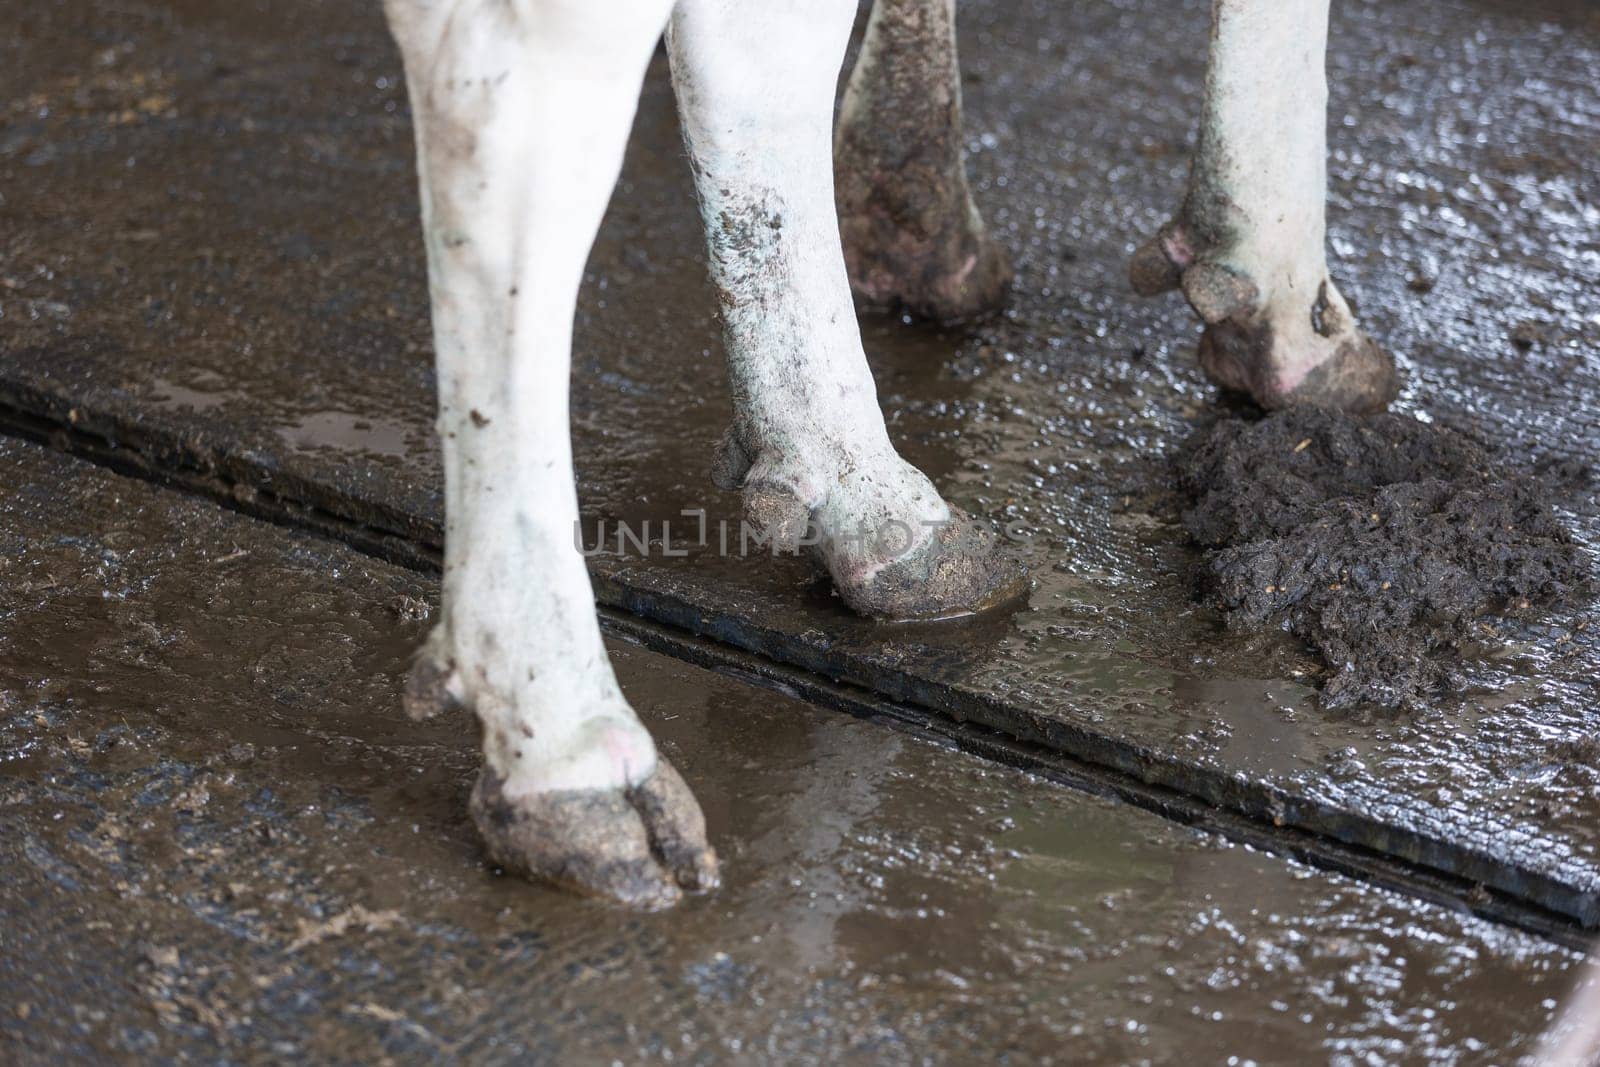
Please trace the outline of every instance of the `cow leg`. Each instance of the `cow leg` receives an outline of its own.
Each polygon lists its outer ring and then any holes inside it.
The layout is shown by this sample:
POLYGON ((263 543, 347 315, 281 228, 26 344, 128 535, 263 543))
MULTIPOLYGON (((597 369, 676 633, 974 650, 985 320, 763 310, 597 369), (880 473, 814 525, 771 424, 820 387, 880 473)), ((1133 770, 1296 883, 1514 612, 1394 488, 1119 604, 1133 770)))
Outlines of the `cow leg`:
POLYGON ((717 469, 718 485, 743 489, 747 520, 776 540, 800 542, 807 527, 820 534, 820 552, 844 601, 861 613, 890 617, 930 617, 980 609, 1020 593, 1024 578, 1001 554, 996 539, 948 507, 925 476, 901 459, 889 441, 855 319, 832 196, 831 107, 855 0, 680 0, 668 30, 674 81, 706 228, 712 277, 720 295, 736 422, 724 441, 717 469))
POLYGON ((841 233, 852 285, 863 300, 876 306, 900 306, 916 315, 939 320, 957 320, 993 310, 1002 305, 1012 275, 1005 251, 988 236, 968 187, 962 141, 962 94, 954 28, 955 0, 875 0, 859 57, 848 82, 835 132, 835 173, 841 233))
POLYGON ((472 798, 472 812, 493 859, 509 868, 644 907, 671 903, 680 890, 714 884, 716 867, 696 801, 656 748, 620 691, 598 629, 590 581, 574 539, 578 517, 568 427, 570 339, 582 268, 617 176, 643 73, 668 12, 666 0, 597 9, 584 0, 388 0, 388 19, 402 50, 415 122, 439 389, 438 422, 445 468, 446 523, 442 613, 407 686, 407 709, 420 716, 453 702, 472 707, 482 726, 484 764, 472 798))
POLYGON ((1527 1061, 1539 1067, 1591 1067, 1600 1062, 1600 951, 1591 948, 1589 963, 1552 1027, 1545 1035, 1535 1056, 1527 1061))
POLYGON ((1326 145, 1326 52, 1329 0, 1213 0, 1213 26, 1202 122, 1185 201, 1177 217, 1135 255, 1130 273, 1135 288, 1147 296, 1179 286, 1206 325, 1199 351, 1202 366, 1218 385, 1248 393, 1265 409, 1309 402, 1358 412, 1384 409, 1397 392, 1397 375, 1389 356, 1357 327, 1353 313, 1328 274, 1325 253, 1326 145))

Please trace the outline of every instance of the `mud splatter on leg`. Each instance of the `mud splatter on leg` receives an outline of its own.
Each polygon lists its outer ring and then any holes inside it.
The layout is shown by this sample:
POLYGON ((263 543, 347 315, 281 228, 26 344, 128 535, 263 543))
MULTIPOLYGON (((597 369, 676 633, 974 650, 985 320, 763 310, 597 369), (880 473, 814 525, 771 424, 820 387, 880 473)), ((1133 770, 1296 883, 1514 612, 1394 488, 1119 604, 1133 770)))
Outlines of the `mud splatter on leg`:
POLYGON ((858 60, 844 94, 834 139, 836 194, 841 231, 852 287, 870 305, 902 308, 919 317, 949 321, 976 316, 1002 307, 1013 275, 1005 251, 989 236, 972 197, 967 178, 963 145, 962 92, 954 26, 955 0, 875 0, 858 60))

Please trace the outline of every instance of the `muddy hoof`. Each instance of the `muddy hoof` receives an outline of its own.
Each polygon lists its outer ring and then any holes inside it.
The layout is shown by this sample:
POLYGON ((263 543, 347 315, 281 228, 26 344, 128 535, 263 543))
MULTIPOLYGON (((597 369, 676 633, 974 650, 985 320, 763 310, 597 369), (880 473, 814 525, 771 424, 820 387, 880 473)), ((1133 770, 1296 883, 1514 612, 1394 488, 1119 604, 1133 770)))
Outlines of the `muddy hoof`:
POLYGON ((430 647, 424 647, 419 652, 408 674, 402 694, 402 708, 410 719, 421 721, 459 708, 462 704, 454 692, 455 670, 448 662, 442 663, 430 647))
POLYGON ((704 893, 719 885, 717 856, 707 841, 703 816, 693 796, 672 765, 660 757, 654 775, 631 790, 564 791, 512 798, 505 796, 502 779, 486 766, 480 773, 471 801, 471 812, 492 860, 506 870, 647 911, 672 906, 685 890, 704 893))
POLYGON ((850 266, 851 288, 864 306, 882 310, 895 310, 935 323, 959 323, 993 314, 1004 307, 1011 290, 1011 263, 1003 249, 986 236, 967 244, 953 261, 930 253, 920 258, 852 258, 850 266))
POLYGON ((1296 267, 1285 263, 1265 279, 1252 279, 1217 239, 1196 240, 1196 227, 1175 218, 1135 251, 1129 266, 1129 281, 1139 295, 1152 296, 1179 288, 1205 326, 1197 355, 1208 378, 1223 388, 1244 393, 1267 411, 1297 406, 1316 406, 1359 415, 1384 411, 1397 395, 1401 381, 1391 357, 1357 327, 1352 307, 1325 273, 1319 286, 1304 286, 1305 260, 1300 261, 1301 285, 1286 284, 1296 267))
POLYGON ((1184 266, 1181 252, 1176 247, 1170 225, 1136 249, 1129 265, 1129 281, 1135 292, 1142 297, 1151 297, 1181 288, 1184 266))
POLYGON ((892 220, 858 219, 844 222, 846 257, 852 288, 860 303, 873 309, 901 311, 916 318, 942 323, 956 323, 980 318, 1004 308, 1014 276, 1007 252, 975 222, 927 237, 903 231, 892 220))
POLYGON ((1339 344, 1331 356, 1289 385, 1273 358, 1271 328, 1224 319, 1205 328, 1198 350, 1199 361, 1209 377, 1222 387, 1247 394, 1264 410, 1270 411, 1299 406, 1316 406, 1357 414, 1372 414, 1384 411, 1399 393, 1400 377, 1390 355, 1363 333, 1353 330, 1339 344))
POLYGON ((1334 357, 1313 369, 1297 387, 1288 393, 1282 406, 1309 405, 1338 409, 1351 414, 1374 414, 1386 410, 1399 393, 1401 380, 1393 360, 1383 348, 1364 334, 1359 334, 1340 346, 1334 357))
POLYGON ((1025 569, 1005 553, 1003 544, 995 534, 956 507, 951 507, 952 519, 908 555, 859 578, 834 572, 834 584, 845 604, 860 614, 890 621, 932 620, 970 615, 1000 607, 1024 597, 1031 587, 1025 569))
POLYGON ((944 271, 933 277, 922 291, 909 293, 898 302, 912 316, 940 322, 955 323, 980 318, 1004 309, 1015 276, 1008 254, 999 243, 983 232, 976 241, 976 248, 971 257, 957 264, 954 270, 944 271))

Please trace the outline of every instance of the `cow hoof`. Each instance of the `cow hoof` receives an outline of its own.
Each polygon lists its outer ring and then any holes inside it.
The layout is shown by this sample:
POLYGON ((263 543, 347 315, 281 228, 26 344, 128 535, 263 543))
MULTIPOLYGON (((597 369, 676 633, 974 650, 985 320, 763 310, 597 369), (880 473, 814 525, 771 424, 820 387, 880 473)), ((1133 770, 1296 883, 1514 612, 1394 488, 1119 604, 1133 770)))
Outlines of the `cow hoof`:
POLYGON ((1392 358, 1356 325, 1351 309, 1318 261, 1287 265, 1281 273, 1255 278, 1230 262, 1225 249, 1197 246, 1188 226, 1174 221, 1134 253, 1128 274, 1134 290, 1147 297, 1179 288, 1206 326, 1197 351, 1201 367, 1216 385, 1246 394, 1265 410, 1312 404, 1359 414, 1383 411, 1399 393, 1400 379, 1392 358))
POLYGON ((838 466, 847 473, 831 476, 807 475, 808 468, 785 462, 779 450, 747 447, 738 432, 730 430, 719 445, 713 465, 713 479, 720 488, 742 491, 744 524, 775 551, 797 554, 804 550, 827 570, 839 597, 858 614, 889 620, 925 620, 976 614, 1021 598, 1030 588, 1025 569, 1008 556, 1000 539, 984 525, 943 500, 926 476, 893 453, 850 457, 838 466))
POLYGON ((918 319, 950 324, 981 318, 1004 307, 1014 276, 1006 250, 981 229, 939 234, 927 238, 894 232, 890 227, 863 222, 845 231, 855 239, 845 247, 852 288, 861 304, 872 309, 899 311, 918 319))
POLYGON ((1201 366, 1216 384, 1249 395, 1262 409, 1270 411, 1293 406, 1319 406, 1356 414, 1372 414, 1384 411, 1400 392, 1400 376, 1389 354, 1360 330, 1353 330, 1333 348, 1332 354, 1299 376, 1289 377, 1280 371, 1284 361, 1272 357, 1273 335, 1270 325, 1224 322, 1207 327, 1201 338, 1198 354, 1201 366))
POLYGON ((1139 296, 1151 297, 1180 288, 1184 269, 1192 263, 1192 257, 1182 241, 1181 235, 1174 224, 1169 223, 1158 234, 1141 245, 1135 252, 1129 264, 1129 282, 1139 296))
POLYGON ((707 839, 703 816, 695 798, 671 764, 659 756, 656 769, 647 780, 629 789, 563 791, 509 796, 501 778, 487 766, 481 771, 471 799, 471 811, 491 859, 506 870, 642 910, 658 910, 675 904, 685 892, 707 892, 719 885, 718 860, 707 839))
POLYGON ((930 620, 976 614, 1021 600, 1032 588, 1025 569, 1005 552, 1003 543, 992 531, 952 505, 950 520, 932 528, 929 535, 899 558, 870 570, 851 567, 848 553, 823 550, 838 593, 848 606, 860 614, 889 621, 930 620))
POLYGON ((420 650, 409 671, 402 694, 402 707, 409 718, 420 721, 460 708, 463 704, 459 692, 459 681, 452 662, 442 657, 435 647, 435 639, 430 636, 429 642, 420 650))

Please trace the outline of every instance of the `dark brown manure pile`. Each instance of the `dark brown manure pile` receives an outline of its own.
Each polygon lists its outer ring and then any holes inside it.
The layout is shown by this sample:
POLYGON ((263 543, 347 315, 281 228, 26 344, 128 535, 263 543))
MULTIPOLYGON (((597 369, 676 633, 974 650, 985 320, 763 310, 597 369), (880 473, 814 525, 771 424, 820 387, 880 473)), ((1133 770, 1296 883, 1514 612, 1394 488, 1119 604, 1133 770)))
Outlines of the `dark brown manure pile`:
POLYGON ((1255 421, 1224 419, 1187 442, 1176 458, 1187 532, 1204 549, 1200 592, 1236 631, 1285 628, 1315 647, 1330 669, 1321 700, 1332 709, 1364 702, 1396 707, 1449 681, 1448 656, 1470 639, 1483 616, 1523 617, 1566 600, 1586 584, 1585 557, 1551 509, 1547 480, 1504 467, 1473 441, 1455 432, 1398 415, 1353 417, 1318 409, 1292 409, 1255 421))

